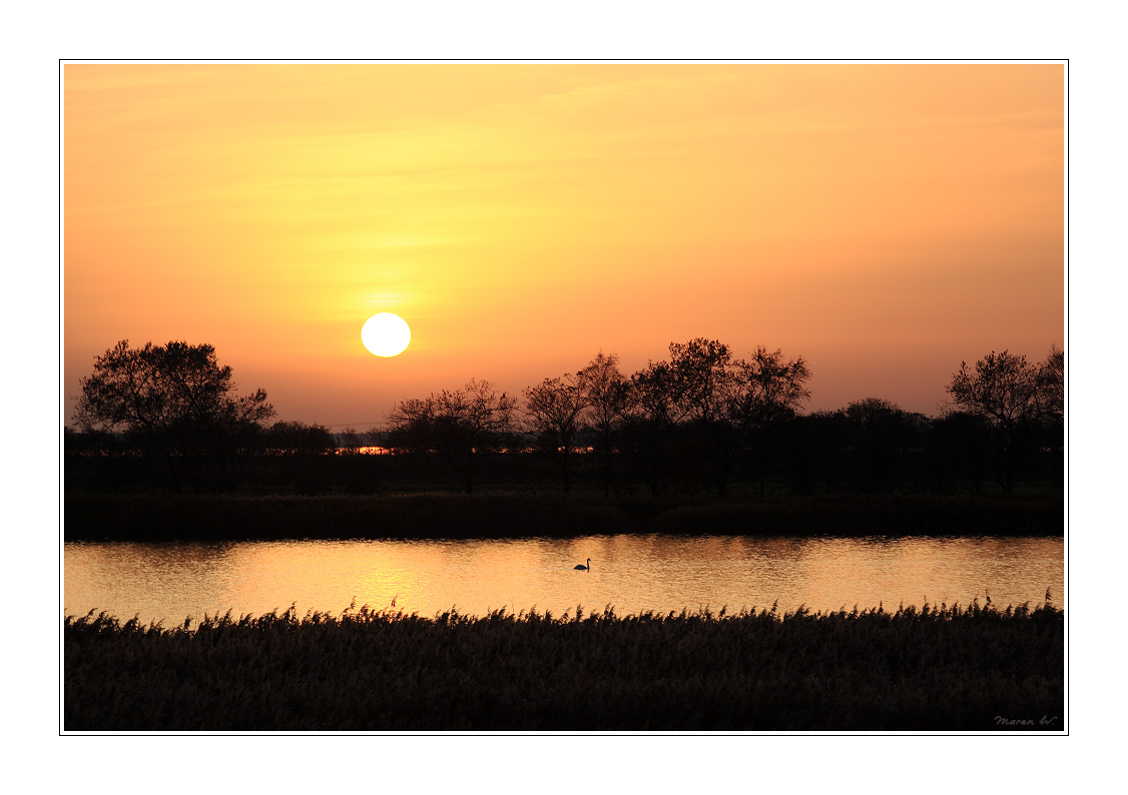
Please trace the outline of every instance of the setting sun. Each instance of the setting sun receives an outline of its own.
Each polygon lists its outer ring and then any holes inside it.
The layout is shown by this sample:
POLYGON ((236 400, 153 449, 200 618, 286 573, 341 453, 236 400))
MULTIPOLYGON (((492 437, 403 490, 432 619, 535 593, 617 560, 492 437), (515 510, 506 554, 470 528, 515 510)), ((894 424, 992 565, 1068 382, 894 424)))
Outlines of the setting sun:
POLYGON ((599 351, 618 354, 627 372, 664 357, 668 344, 700 336, 723 341, 744 357, 761 344, 806 359, 813 374, 810 410, 831 410, 872 394, 932 415, 953 370, 991 350, 1011 349, 1039 359, 1064 340, 1064 68, 1058 64, 69 64, 64 67, 65 371, 68 413, 94 357, 119 340, 211 344, 244 382, 263 385, 282 419, 378 426, 396 402, 484 378, 508 393, 582 367, 599 351), (357 322, 373 307, 394 307, 416 330, 411 359, 393 373, 365 366, 370 353, 356 344, 357 322))
POLYGON ((67 732, 823 732, 1067 732, 1065 616, 1068 516, 1066 266, 1067 62, 700 62, 68 63, 61 63, 63 340, 61 463, 63 726, 67 732))
POLYGON ((374 355, 382 357, 395 357, 407 349, 412 335, 409 326, 402 318, 395 314, 386 312, 374 315, 367 320, 361 330, 361 338, 364 345, 374 355))

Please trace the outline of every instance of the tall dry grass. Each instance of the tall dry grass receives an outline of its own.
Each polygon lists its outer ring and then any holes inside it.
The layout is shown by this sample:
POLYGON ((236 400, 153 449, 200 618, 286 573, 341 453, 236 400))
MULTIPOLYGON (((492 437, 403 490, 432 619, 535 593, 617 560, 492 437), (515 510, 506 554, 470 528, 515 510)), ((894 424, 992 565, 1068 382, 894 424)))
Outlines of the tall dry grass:
POLYGON ((1000 609, 971 605, 828 612, 758 610, 617 616, 610 607, 593 614, 496 611, 480 618, 449 612, 431 618, 352 606, 339 616, 311 612, 299 618, 292 609, 256 617, 206 617, 196 630, 121 622, 102 613, 64 619, 64 730, 231 731, 675 730, 1061 730, 1064 724, 1064 612, 1051 605, 1000 609))

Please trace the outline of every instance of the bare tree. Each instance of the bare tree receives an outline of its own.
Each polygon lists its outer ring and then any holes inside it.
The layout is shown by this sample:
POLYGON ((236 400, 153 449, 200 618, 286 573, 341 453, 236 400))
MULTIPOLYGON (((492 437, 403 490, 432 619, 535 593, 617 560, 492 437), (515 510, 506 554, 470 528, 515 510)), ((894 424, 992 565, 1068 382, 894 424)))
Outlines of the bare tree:
POLYGON ((466 386, 458 390, 435 393, 424 399, 409 399, 398 404, 387 417, 390 426, 385 442, 390 449, 437 453, 456 471, 468 493, 472 492, 477 465, 477 456, 503 447, 512 429, 516 401, 504 393, 498 394, 487 381, 471 380, 466 386))
POLYGON ((1047 359, 1040 365, 1038 375, 1038 398, 1041 404, 1041 411, 1043 416, 1057 420, 1063 419, 1065 395, 1064 390, 1064 352, 1052 345, 1047 359))
POLYGON ((964 361, 946 389, 959 410, 985 418, 995 428, 998 457, 998 478, 1003 491, 1009 494, 1013 490, 1014 467, 1017 450, 1033 430, 1060 422, 1064 409, 1064 354, 1052 347, 1046 362, 1031 364, 1024 355, 1015 355, 1006 350, 1000 353, 993 352, 975 363, 974 370, 964 361))
POLYGON ((340 446, 346 455, 357 455, 361 446, 361 435, 355 428, 350 426, 345 428, 338 436, 340 446))
POLYGON ((552 460, 559 472, 562 485, 566 493, 570 491, 575 458, 584 424, 581 416, 588 405, 583 385, 575 376, 567 375, 561 378, 545 378, 541 384, 525 389, 527 425, 536 440, 538 449, 552 460))
POLYGON ((955 404, 965 411, 984 416, 1005 429, 1010 429, 1022 421, 1034 418, 1043 409, 1038 397, 1037 370, 1029 364, 1025 356, 1012 355, 1005 350, 997 355, 994 351, 977 362, 973 371, 964 361, 947 389, 955 404))
POLYGON ((719 493, 724 494, 736 456, 754 435, 760 435, 760 457, 767 455, 763 432, 773 425, 791 416, 809 396, 806 386, 810 373, 803 359, 785 360, 780 350, 769 352, 762 346, 756 349, 749 360, 735 359, 728 345, 715 340, 696 338, 683 344, 670 343, 670 362, 651 363, 633 378, 636 412, 650 423, 652 430, 681 426, 695 431, 708 447, 714 481, 719 493))
POLYGON ((757 424, 763 425, 793 416, 811 395, 806 385, 812 375, 803 357, 791 360, 785 360, 780 349, 769 353, 764 346, 758 346, 750 360, 738 362, 741 370, 741 388, 730 412, 757 424))
POLYGON ((683 344, 673 343, 669 344, 672 397, 679 416, 689 421, 711 426, 726 423, 730 418, 728 413, 740 391, 739 364, 733 361, 730 347, 718 341, 697 338, 683 344))
POLYGON ((617 439, 630 404, 630 384, 618 368, 618 358, 616 354, 605 355, 601 350, 576 376, 586 398, 585 423, 593 433, 594 453, 598 458, 602 475, 604 496, 608 496, 612 485, 611 462, 617 439))
POLYGON ((641 471, 647 487, 652 495, 663 493, 667 488, 668 473, 670 468, 667 448, 671 442, 672 432, 679 419, 675 375, 668 362, 649 362, 646 368, 633 374, 628 383, 628 405, 624 419, 623 437, 629 457, 641 471))

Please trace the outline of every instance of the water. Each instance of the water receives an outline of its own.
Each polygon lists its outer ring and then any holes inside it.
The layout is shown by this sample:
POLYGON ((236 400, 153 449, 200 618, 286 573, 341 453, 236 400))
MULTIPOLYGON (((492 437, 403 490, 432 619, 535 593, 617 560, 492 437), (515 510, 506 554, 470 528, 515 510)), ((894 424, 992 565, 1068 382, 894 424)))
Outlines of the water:
POLYGON ((452 541, 302 541, 152 544, 115 542, 64 544, 64 614, 83 615, 92 608, 124 619, 138 616, 143 623, 162 621, 166 627, 209 614, 258 615, 295 604, 300 616, 310 609, 338 614, 355 599, 357 607, 390 608, 429 617, 454 607, 464 614, 482 615, 494 609, 552 611, 556 616, 580 606, 588 613, 611 605, 618 614, 728 608, 729 612, 778 605, 781 611, 803 606, 822 611, 883 606, 966 603, 977 597, 984 604, 988 593, 995 605, 1041 604, 1048 586, 1058 606, 1064 605, 1064 546, 1061 538, 799 538, 689 537, 652 535, 541 539, 452 541), (588 572, 573 569, 589 557, 593 566, 588 572))

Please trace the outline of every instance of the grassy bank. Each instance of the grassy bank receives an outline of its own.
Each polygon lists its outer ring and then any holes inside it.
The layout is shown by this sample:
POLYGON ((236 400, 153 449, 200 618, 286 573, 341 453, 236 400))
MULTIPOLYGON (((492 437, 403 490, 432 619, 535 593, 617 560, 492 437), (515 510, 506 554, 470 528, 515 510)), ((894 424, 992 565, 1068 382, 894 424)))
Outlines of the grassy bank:
POLYGON ((320 614, 208 619, 197 631, 145 627, 101 616, 67 619, 64 626, 64 730, 168 730, 371 730, 394 731, 485 730, 1060 730, 1064 728, 1064 612, 1049 606, 1000 610, 970 606, 820 614, 759 612, 732 616, 672 614, 617 617, 610 610, 594 615, 494 614, 478 619, 449 614, 430 619, 362 608, 336 617, 320 614))
POLYGON ((435 538, 560 537, 631 532, 651 533, 769 535, 1061 535, 1065 508, 1061 496, 1030 499, 951 497, 928 495, 792 498, 758 501, 709 501, 637 499, 578 499, 556 494, 416 494, 377 496, 278 496, 68 493, 64 501, 64 539, 69 540, 185 540, 321 538, 435 538))

